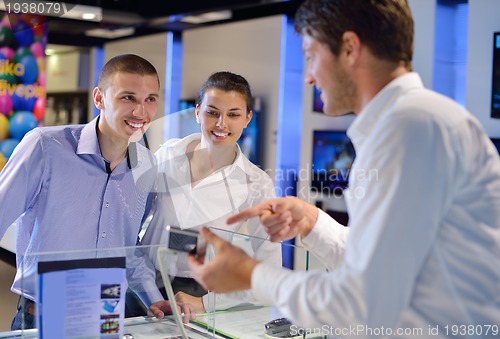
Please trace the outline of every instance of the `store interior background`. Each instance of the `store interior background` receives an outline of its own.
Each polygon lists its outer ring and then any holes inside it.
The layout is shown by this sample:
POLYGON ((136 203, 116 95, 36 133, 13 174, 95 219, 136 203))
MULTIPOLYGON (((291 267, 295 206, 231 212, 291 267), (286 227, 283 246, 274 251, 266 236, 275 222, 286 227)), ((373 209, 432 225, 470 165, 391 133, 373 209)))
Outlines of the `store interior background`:
MULTIPOLYGON (((101 66, 115 54, 134 53, 145 57, 156 66, 162 81, 162 94, 158 118, 167 117, 156 127, 147 133, 152 149, 156 149, 165 138, 181 136, 190 118, 179 112, 181 100, 194 98, 198 87, 215 70, 228 70, 243 75, 250 82, 255 96, 261 98, 262 167, 276 178, 277 191, 288 195, 292 193, 341 216, 345 211, 345 205, 342 198, 322 195, 311 191, 309 179, 312 154, 312 136, 314 130, 346 130, 353 120, 352 116, 332 118, 313 111, 313 89, 303 83, 304 62, 301 49, 301 38, 294 33, 291 13, 298 4, 294 1, 283 2, 263 1, 263 8, 232 2, 234 13, 249 11, 249 15, 238 14, 245 20, 233 19, 204 25, 162 24, 146 29, 139 28, 138 36, 113 39, 79 39, 59 33, 49 34, 49 47, 55 48, 55 54, 47 55, 47 124, 82 123, 96 115, 90 96, 101 66), (297 173, 295 177, 282 175, 278 173, 297 173)), ((500 32, 500 2, 496 0, 409 0, 415 21, 415 39, 414 68, 421 76, 426 87, 432 88, 454 99, 466 107, 481 122, 490 138, 500 138, 500 120, 490 118, 493 44, 493 32, 500 32)), ((0 331, 9 330, 18 297, 9 291, 15 272, 11 254, 15 252, 12 227, 0 243, 5 261, 0 261, 0 299, 2 306, 0 321, 0 331)), ((220 1, 217 10, 227 10, 223 6, 220 1)), ((214 8, 200 8, 202 12, 214 8)), ((155 7, 161 7, 160 2, 156 2, 155 7)), ((193 9, 185 9, 185 14, 193 9)))

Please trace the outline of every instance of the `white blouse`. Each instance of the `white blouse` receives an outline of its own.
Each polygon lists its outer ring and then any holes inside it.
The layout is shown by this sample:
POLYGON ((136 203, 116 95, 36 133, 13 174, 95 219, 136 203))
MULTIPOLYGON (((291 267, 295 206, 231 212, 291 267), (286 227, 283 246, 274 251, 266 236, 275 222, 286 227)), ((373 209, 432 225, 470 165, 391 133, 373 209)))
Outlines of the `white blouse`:
MULTIPOLYGON (((170 225, 178 226, 184 229, 197 229, 204 225, 210 227, 220 236, 229 241, 233 240, 233 232, 244 232, 240 229, 242 224, 226 225, 226 219, 237 212, 275 197, 273 182, 267 174, 248 160, 238 148, 236 158, 233 164, 211 174, 192 187, 189 160, 186 154, 186 149, 190 142, 201 140, 201 134, 197 133, 181 139, 172 139, 168 141, 158 150, 156 154, 160 176, 157 184, 158 193, 155 210, 153 217, 141 241, 142 245, 150 245, 159 244, 165 241, 165 226, 170 225)), ((265 240, 267 235, 257 219, 251 219, 246 226, 248 233, 252 238, 250 242, 252 255, 259 260, 264 260, 275 267, 281 267, 281 245, 265 240)), ((167 258, 169 276, 186 277, 191 276, 187 263, 187 256, 171 254, 167 258)), ((254 301, 249 290, 243 294, 239 293, 232 297, 228 295, 216 295, 215 305, 216 309, 224 309, 246 301, 254 301)), ((157 261, 156 248, 151 248, 149 256, 155 267, 159 269, 157 261)), ((205 308, 209 311, 215 302, 207 299, 212 296, 206 295, 204 299, 205 308)))

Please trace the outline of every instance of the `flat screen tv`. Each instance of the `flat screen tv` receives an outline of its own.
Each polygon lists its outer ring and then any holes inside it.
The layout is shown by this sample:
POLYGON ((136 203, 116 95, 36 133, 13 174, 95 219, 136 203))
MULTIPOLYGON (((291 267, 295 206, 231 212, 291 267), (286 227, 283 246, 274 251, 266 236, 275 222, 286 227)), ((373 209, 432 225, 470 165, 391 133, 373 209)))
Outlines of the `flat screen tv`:
POLYGON ((331 195, 342 195, 343 190, 348 187, 349 176, 352 164, 355 158, 355 153, 354 148, 345 131, 328 130, 330 131, 313 131, 312 161, 311 184, 311 190, 331 195))
POLYGON ((262 106, 262 102, 260 97, 253 97, 253 114, 251 122, 248 125, 243 131, 241 136, 238 141, 238 143, 242 151, 251 162, 256 165, 262 167, 262 155, 261 157, 262 149, 262 137, 263 133, 261 132, 262 128, 261 124, 262 106))
POLYGON ((494 33, 493 58, 493 72, 492 86, 491 109, 491 117, 500 119, 500 32, 494 33))

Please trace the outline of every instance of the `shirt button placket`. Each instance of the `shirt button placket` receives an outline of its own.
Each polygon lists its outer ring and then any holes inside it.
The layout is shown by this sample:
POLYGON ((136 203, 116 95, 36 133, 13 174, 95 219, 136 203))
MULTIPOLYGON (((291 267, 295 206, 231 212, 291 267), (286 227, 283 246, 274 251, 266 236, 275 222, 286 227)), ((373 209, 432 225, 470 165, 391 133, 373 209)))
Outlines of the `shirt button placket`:
MULTIPOLYGON (((106 238, 107 234, 104 230, 101 234, 101 238, 104 238, 102 239, 106 238)), ((109 201, 106 201, 105 206, 107 208, 109 208, 109 201)))

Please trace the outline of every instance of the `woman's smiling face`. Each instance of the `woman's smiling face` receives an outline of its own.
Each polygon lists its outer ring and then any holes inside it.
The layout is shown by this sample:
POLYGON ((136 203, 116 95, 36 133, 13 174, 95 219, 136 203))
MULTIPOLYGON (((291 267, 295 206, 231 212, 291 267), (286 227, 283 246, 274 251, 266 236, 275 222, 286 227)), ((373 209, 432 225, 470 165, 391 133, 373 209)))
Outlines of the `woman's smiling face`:
POLYGON ((247 104, 245 96, 235 91, 225 91, 215 88, 208 88, 205 92, 202 102, 195 108, 197 122, 201 125, 202 138, 210 145, 216 146, 227 146, 235 144, 240 137, 244 128, 246 128, 252 117, 252 112, 247 112, 247 104))

